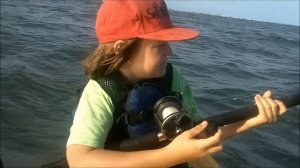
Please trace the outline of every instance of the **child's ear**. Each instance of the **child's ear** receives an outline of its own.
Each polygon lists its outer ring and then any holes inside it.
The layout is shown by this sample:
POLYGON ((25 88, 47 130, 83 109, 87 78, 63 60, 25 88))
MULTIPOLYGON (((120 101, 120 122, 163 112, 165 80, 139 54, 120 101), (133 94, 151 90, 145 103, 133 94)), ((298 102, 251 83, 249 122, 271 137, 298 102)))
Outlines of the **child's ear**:
POLYGON ((115 42, 114 45, 114 50, 115 54, 119 54, 123 49, 125 45, 125 42, 123 40, 119 40, 115 42))

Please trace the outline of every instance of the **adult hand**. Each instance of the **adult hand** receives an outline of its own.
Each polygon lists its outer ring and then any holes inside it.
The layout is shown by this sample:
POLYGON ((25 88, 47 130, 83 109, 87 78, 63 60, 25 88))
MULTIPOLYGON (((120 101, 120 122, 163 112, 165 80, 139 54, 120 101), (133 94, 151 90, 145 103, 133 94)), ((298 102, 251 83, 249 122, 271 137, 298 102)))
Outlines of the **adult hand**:
POLYGON ((220 129, 212 136, 207 138, 198 139, 200 134, 204 131, 207 126, 207 122, 203 120, 203 122, 196 126, 191 129, 184 132, 175 138, 166 148, 171 151, 171 155, 173 155, 172 157, 178 158, 181 162, 184 162, 190 160, 197 159, 202 157, 208 155, 221 151, 223 147, 221 143, 221 135, 222 133, 220 129))
POLYGON ((278 100, 274 100, 271 98, 272 94, 272 92, 270 91, 266 91, 263 96, 259 95, 259 94, 254 97, 255 101, 259 111, 259 114, 256 116, 246 121, 247 126, 251 128, 268 123, 276 122, 278 116, 284 114, 287 110, 287 109, 283 102, 278 100))

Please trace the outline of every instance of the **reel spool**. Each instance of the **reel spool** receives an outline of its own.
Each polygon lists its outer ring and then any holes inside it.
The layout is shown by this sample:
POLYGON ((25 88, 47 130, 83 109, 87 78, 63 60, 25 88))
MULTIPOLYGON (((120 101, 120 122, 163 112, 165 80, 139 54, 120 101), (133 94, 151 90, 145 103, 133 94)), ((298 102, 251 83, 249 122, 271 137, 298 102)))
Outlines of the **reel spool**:
POLYGON ((178 98, 174 96, 167 96, 160 99, 155 103, 154 108, 155 115, 158 123, 161 129, 161 131, 162 135, 166 137, 167 139, 172 140, 180 134, 186 130, 187 130, 193 127, 193 123, 191 118, 185 113, 182 105, 178 98))

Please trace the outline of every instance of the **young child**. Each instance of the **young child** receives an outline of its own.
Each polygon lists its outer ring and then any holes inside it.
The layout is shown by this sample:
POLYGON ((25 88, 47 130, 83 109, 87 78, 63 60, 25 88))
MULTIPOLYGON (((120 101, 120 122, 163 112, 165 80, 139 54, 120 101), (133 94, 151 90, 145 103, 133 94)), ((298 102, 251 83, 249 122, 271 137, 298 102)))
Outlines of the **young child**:
POLYGON ((198 36, 198 32, 191 29, 173 26, 165 2, 161 0, 104 0, 97 14, 96 27, 96 33, 99 40, 99 46, 85 61, 85 72, 89 79, 80 99, 75 115, 67 145, 67 159, 70 167, 170 167, 213 154, 222 150, 222 140, 241 133, 258 126, 276 121, 277 117, 286 111, 285 105, 280 101, 271 99, 271 92, 267 91, 263 96, 259 95, 254 97, 259 110, 259 115, 250 119, 220 127, 214 136, 198 138, 203 132, 207 125, 206 121, 182 133, 166 146, 151 149, 127 152, 119 149, 113 145, 127 138, 127 127, 117 127, 118 120, 124 113, 124 105, 130 92, 136 84, 145 81, 152 81, 165 90, 173 91, 181 93, 183 107, 195 122, 200 119, 196 104, 189 87, 178 69, 167 62, 169 56, 173 54, 168 42, 192 39, 198 36))

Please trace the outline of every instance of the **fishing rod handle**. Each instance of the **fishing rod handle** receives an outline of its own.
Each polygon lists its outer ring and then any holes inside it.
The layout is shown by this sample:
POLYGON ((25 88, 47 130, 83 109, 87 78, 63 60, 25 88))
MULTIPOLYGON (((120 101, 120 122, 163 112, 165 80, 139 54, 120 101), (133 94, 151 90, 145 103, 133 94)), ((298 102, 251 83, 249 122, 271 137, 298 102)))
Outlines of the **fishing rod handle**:
MULTIPOLYGON (((208 121, 208 125, 205 131, 208 136, 212 135, 217 131, 217 127, 243 120, 256 116, 258 113, 258 109, 256 105, 251 105, 246 107, 235 110, 217 115, 205 118, 200 121, 195 122, 194 125, 200 124, 203 120, 208 121)), ((159 135, 155 132, 141 136, 123 140, 120 144, 120 146, 121 150, 126 151, 133 151, 146 149, 152 146, 158 145, 162 140, 159 135)), ((287 106, 285 107, 290 107, 295 106, 300 104, 300 96, 298 93, 297 95, 293 95, 280 98, 278 99, 280 100, 287 106)))
POLYGON ((278 99, 281 100, 286 106, 287 107, 292 107, 300 104, 300 94, 296 94, 294 95, 287 96, 280 98, 282 99, 278 99))
MULTIPOLYGON (((221 126, 229 124, 240 121, 251 118, 259 114, 257 105, 251 105, 245 107, 228 112, 213 116, 205 118, 202 120, 195 123, 196 125, 204 120, 212 122, 214 122, 217 126, 221 126)), ((300 104, 300 95, 298 94, 294 94, 296 95, 292 95, 279 98, 286 106, 288 109, 288 107, 292 107, 300 104)))

